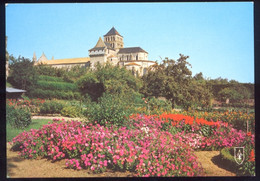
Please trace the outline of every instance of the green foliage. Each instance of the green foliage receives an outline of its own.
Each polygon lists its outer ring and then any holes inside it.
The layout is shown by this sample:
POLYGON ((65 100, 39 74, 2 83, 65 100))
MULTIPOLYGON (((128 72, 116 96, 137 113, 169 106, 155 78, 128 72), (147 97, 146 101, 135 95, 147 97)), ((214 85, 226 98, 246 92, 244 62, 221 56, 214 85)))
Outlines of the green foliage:
POLYGON ((66 70, 63 75, 63 80, 67 82, 71 82, 72 83, 78 80, 80 76, 81 76, 87 72, 89 70, 86 67, 77 65, 72 67, 71 68, 66 70))
POLYGON ((65 105, 61 102, 53 100, 49 101, 47 101, 42 104, 40 108, 40 113, 45 114, 60 114, 62 109, 63 109, 65 105))
POLYGON ((192 66, 186 60, 190 57, 180 54, 180 58, 176 61, 171 59, 166 58, 161 64, 157 64, 152 67, 153 71, 149 71, 143 78, 143 86, 141 92, 146 96, 165 97, 172 102, 173 108, 177 105, 182 105, 186 110, 194 104, 194 103, 201 102, 201 104, 207 105, 209 101, 209 97, 211 96, 210 92, 207 86, 202 84, 197 84, 197 82, 192 80, 192 73, 188 67, 188 66, 192 66))
POLYGON ((64 116, 75 118, 76 117, 81 117, 81 111, 82 113, 81 108, 82 107, 76 106, 65 106, 61 111, 61 115, 64 116))
POLYGON ((52 99, 50 98, 55 99, 53 98, 60 99, 68 100, 77 99, 81 99, 81 96, 79 92, 65 91, 59 91, 47 90, 39 89, 35 89, 31 92, 30 97, 35 97, 43 99, 52 99))
POLYGON ((27 91, 26 94, 30 94, 30 91, 33 90, 33 89, 38 77, 34 66, 34 62, 32 62, 28 59, 19 56, 17 59, 11 55, 10 58, 11 61, 9 66, 10 70, 10 75, 8 78, 8 82, 12 84, 15 88, 23 89, 27 91))
POLYGON ((158 115, 162 114, 164 112, 170 112, 172 109, 172 105, 170 101, 166 100, 159 100, 158 98, 152 97, 151 99, 150 97, 146 105, 147 108, 149 105, 149 110, 151 115, 157 114, 158 115))
POLYGON ((42 81, 57 82, 64 82, 64 80, 62 78, 58 77, 51 76, 45 75, 40 75, 38 80, 42 81))
POLYGON ((53 90, 60 91, 58 90, 69 91, 76 91, 77 88, 75 84, 66 82, 59 82, 43 81, 37 81, 37 87, 45 90, 53 90))
POLYGON ((62 77, 64 75, 65 71, 65 69, 58 68, 43 64, 38 64, 40 65, 35 66, 36 70, 39 75, 44 75, 58 77, 62 77))
POLYGON ((91 99, 96 101, 103 93, 104 91, 104 87, 102 83, 97 79, 96 75, 92 72, 88 72, 77 81, 77 84, 80 91, 82 95, 86 97, 86 95, 90 96, 91 99))
POLYGON ((141 85, 141 81, 137 78, 132 75, 130 71, 126 70, 125 68, 121 68, 117 66, 113 66, 109 64, 107 64, 103 66, 97 66, 96 70, 88 72, 77 81, 77 84, 79 89, 83 96, 87 94, 90 96, 92 100, 96 101, 99 97, 101 97, 104 92, 112 94, 128 95, 134 93, 134 92, 138 92, 141 85))
POLYGON ((111 125, 111 124, 119 126, 123 125, 129 116, 131 113, 132 115, 132 109, 129 108, 128 103, 124 98, 118 95, 104 94, 100 99, 99 97, 98 103, 92 102, 87 108, 84 114, 91 122, 95 122, 96 121, 101 125, 111 125))
POLYGON ((31 122, 31 113, 26 109, 21 107, 17 108, 10 106, 7 103, 6 108, 6 119, 7 123, 11 125, 11 127, 16 128, 24 128, 29 126, 31 122))
POLYGON ((242 99, 242 95, 237 92, 236 90, 229 88, 225 88, 223 89, 218 93, 222 101, 225 101, 226 99, 230 99, 230 101, 234 102, 236 100, 242 99))

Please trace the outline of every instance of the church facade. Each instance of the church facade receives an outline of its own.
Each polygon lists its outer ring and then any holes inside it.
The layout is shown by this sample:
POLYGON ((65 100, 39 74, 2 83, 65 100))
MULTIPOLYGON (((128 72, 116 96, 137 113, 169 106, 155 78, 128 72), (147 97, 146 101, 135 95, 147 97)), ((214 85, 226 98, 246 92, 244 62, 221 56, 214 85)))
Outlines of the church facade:
POLYGON ((89 57, 78 58, 66 59, 56 59, 52 58, 52 60, 48 60, 44 54, 37 60, 35 53, 33 59, 37 64, 42 63, 56 67, 60 68, 65 67, 69 68, 73 66, 78 65, 88 67, 94 69, 98 63, 102 65, 108 62, 109 63, 116 66, 117 65, 121 67, 125 67, 136 75, 144 75, 147 71, 149 67, 155 64, 155 62, 148 59, 148 53, 140 47, 124 47, 124 43, 123 38, 113 26, 108 33, 104 35, 104 40, 100 36, 95 46, 88 51, 89 57))

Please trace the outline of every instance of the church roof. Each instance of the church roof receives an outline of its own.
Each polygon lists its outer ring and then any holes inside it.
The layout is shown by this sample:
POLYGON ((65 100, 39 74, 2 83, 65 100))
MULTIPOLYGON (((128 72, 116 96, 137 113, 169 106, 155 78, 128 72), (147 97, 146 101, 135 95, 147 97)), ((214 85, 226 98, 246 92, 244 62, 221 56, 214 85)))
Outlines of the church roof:
POLYGON ((83 57, 81 58, 76 58, 62 59, 50 60, 42 61, 43 64, 52 65, 67 64, 80 64, 85 63, 90 61, 90 58, 88 57, 83 57))
POLYGON ((118 54, 123 53, 134 53, 141 52, 148 53, 146 51, 139 47, 131 47, 127 48, 121 48, 118 53, 118 54))
POLYGON ((123 36, 120 35, 114 27, 112 27, 109 32, 105 35, 104 36, 117 35, 121 36, 122 38, 123 36))
POLYGON ((95 47, 93 48, 101 47, 105 47, 106 46, 104 42, 100 36, 99 39, 95 47))
POLYGON ((41 62, 39 61, 44 61, 48 60, 44 53, 44 51, 38 61, 41 62))
POLYGON ((110 49, 114 50, 110 45, 109 43, 103 41, 101 37, 99 37, 99 39, 97 43, 94 48, 93 48, 88 51, 99 50, 103 50, 106 46, 109 50, 110 49))

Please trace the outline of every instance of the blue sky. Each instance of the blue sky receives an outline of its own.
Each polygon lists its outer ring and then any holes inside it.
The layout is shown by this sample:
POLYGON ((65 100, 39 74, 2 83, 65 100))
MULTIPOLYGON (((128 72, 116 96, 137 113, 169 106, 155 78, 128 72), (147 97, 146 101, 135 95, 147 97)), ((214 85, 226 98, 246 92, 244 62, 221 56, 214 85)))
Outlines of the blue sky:
POLYGON ((125 47, 133 47, 138 46, 149 52, 149 60, 159 61, 166 57, 177 60, 180 53, 191 57, 187 61, 191 63, 193 75, 202 71, 204 77, 214 79, 219 77, 236 80, 245 83, 249 82, 254 83, 254 49, 253 2, 228 2, 222 3, 218 2, 212 3, 200 2, 202 3, 97 3, 47 4, 8 4, 6 7, 6 34, 8 38, 7 51, 17 57, 20 55, 27 58, 32 58, 34 51, 38 59, 44 51, 48 59, 52 59, 52 55, 56 59, 80 57, 88 57, 88 50, 94 47, 99 37, 103 37, 113 26, 124 38, 124 43, 125 47))

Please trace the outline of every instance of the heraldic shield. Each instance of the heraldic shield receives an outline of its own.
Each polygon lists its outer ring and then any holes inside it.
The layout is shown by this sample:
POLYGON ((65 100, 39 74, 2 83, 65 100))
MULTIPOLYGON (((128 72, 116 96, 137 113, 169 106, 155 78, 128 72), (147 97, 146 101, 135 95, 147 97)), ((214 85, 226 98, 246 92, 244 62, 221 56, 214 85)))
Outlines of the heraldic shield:
POLYGON ((244 147, 234 147, 234 158, 237 163, 237 164, 241 165, 243 163, 244 159, 244 147))

